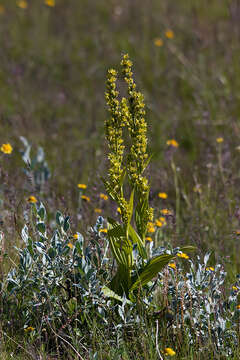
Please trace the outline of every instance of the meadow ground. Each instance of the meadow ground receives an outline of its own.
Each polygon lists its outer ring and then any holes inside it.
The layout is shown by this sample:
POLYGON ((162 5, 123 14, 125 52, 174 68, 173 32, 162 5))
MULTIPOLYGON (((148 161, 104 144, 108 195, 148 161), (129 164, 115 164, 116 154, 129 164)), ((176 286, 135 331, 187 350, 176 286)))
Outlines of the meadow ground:
MULTIPOLYGON (((228 318, 221 315, 227 329, 236 327, 236 335, 227 334, 224 341, 210 336, 211 342, 201 342, 202 331, 194 333, 195 339, 191 344, 189 333, 180 333, 165 321, 145 319, 145 327, 131 328, 131 335, 126 331, 119 341, 115 331, 116 340, 111 343, 111 327, 107 331, 97 317, 85 333, 91 335, 91 341, 86 340, 84 332, 70 331, 65 339, 86 359, 164 359, 171 355, 161 350, 171 345, 176 351, 175 357, 181 359, 239 359, 237 344, 239 340, 238 297, 239 286, 237 276, 240 272, 240 86, 240 7, 237 0, 187 1, 174 2, 153 0, 143 1, 92 0, 70 1, 59 0, 9 1, 0 0, 0 31, 1 35, 0 68, 0 144, 11 144, 13 152, 2 151, 0 157, 0 228, 4 244, 1 253, 2 300, 7 273, 17 266, 19 255, 15 247, 24 247, 21 230, 25 223, 34 223, 30 195, 43 202, 47 210, 47 229, 51 230, 55 220, 55 211, 60 210, 64 217, 70 216, 71 236, 79 232, 88 237, 90 227, 94 225, 99 215, 118 218, 117 204, 104 194, 107 194, 100 177, 105 176, 108 168, 104 123, 107 117, 105 97, 107 69, 118 68, 122 55, 128 53, 133 62, 134 78, 145 99, 148 130, 148 151, 153 156, 146 172, 151 184, 150 203, 159 222, 154 232, 148 234, 155 246, 172 247, 192 245, 198 250, 191 254, 192 263, 204 263, 204 255, 210 251, 210 257, 199 273, 195 290, 203 292, 214 283, 223 305, 228 301, 229 311, 228 318), (27 165, 29 144, 31 144, 31 168, 27 165), (203 280, 201 271, 207 271, 209 278, 203 280), (205 280, 209 281, 205 288, 199 289, 205 280), (226 273, 224 284, 219 279, 226 273), (87 188, 82 187, 77 184, 86 184, 87 188), (84 339, 78 348, 79 339, 84 339), (141 330, 143 335, 139 342, 141 330)), ((71 359, 79 356, 55 335, 46 339, 49 345, 46 349, 40 334, 22 330, 9 319, 9 333, 2 304, 1 337, 2 359, 32 358, 41 359, 58 357, 71 359)), ((174 296, 164 286, 165 295, 157 294, 162 307, 166 307, 174 296)), ((178 272, 191 274, 191 263, 187 258, 178 272)), ((121 96, 127 92, 122 78, 117 81, 121 96)), ((16 308, 9 307, 13 318, 22 305, 19 297, 16 308)), ((62 323, 51 330, 64 338, 62 323)), ((169 287, 178 288, 178 281, 171 279, 169 287)), ((205 309, 213 317, 217 310, 214 306, 211 310, 205 309)), ((26 320, 22 325, 26 329, 32 325, 26 320)), ((210 335, 213 318, 207 325, 210 335)), ((135 327, 138 320, 134 311, 135 327)), ((118 324, 112 313, 113 324, 118 324)), ((124 324, 126 319, 119 314, 124 324)))

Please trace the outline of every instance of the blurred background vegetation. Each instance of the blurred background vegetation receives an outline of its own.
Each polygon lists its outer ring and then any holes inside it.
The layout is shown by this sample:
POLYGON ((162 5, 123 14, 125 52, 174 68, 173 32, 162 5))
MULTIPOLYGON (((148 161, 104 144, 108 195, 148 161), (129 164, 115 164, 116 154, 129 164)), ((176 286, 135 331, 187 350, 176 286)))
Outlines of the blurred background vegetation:
POLYGON ((99 203, 98 193, 104 190, 99 177, 106 172, 106 146, 104 136, 104 122, 107 116, 104 94, 107 68, 118 66, 122 53, 128 53, 134 64, 134 74, 139 89, 145 96, 149 134, 149 151, 154 155, 149 171, 152 187, 151 199, 155 209, 170 208, 175 210, 176 198, 179 202, 180 226, 177 230, 174 220, 170 231, 165 230, 169 240, 176 243, 191 243, 204 252, 209 249, 217 250, 215 256, 231 261, 230 272, 240 271, 238 230, 240 217, 239 207, 240 163, 239 159, 240 135, 240 6, 238 0, 189 0, 170 2, 166 0, 100 0, 56 0, 6 1, 0 0, 0 29, 1 39, 0 62, 0 143, 11 143, 14 149, 12 156, 1 156, 1 226, 8 239, 8 248, 16 244, 21 221, 22 209, 27 206, 25 199, 29 194, 41 198, 53 212, 58 208, 72 216, 73 227, 80 228, 79 219, 76 215, 78 204, 78 183, 88 184, 86 195, 91 196, 91 204, 84 204, 86 223, 91 224, 96 217, 94 207, 106 209, 102 216, 108 215, 111 204, 99 203), (19 150, 23 147, 18 136, 24 136, 35 148, 43 146, 52 177, 40 195, 23 172, 23 164, 19 150), (167 139, 174 139, 180 144, 173 156, 166 145, 167 139), (161 191, 169 194, 166 200, 159 199, 157 195, 161 191), (215 140, 220 137, 224 138, 221 144, 215 140))

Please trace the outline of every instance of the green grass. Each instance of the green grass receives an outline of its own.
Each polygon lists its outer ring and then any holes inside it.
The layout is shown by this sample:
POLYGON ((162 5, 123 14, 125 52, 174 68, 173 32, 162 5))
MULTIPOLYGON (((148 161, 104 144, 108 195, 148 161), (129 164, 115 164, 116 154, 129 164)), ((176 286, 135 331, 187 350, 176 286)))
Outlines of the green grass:
MULTIPOLYGON (((98 215, 93 209, 101 207, 103 217, 116 213, 116 206, 110 201, 99 200, 99 193, 105 191, 99 176, 105 174, 107 166, 104 133, 104 122, 107 116, 104 94, 107 68, 116 67, 122 54, 128 52, 134 64, 134 75, 138 86, 144 94, 147 108, 147 119, 149 131, 149 151, 153 156, 148 172, 151 182, 151 205, 157 210, 167 207, 175 212, 178 202, 178 219, 170 217, 168 224, 159 236, 158 244, 170 242, 173 246, 189 244, 196 246, 200 256, 211 250, 211 264, 220 263, 224 264, 227 275, 226 293, 235 281, 236 274, 240 273, 240 238, 235 232, 240 229, 239 201, 240 169, 239 147, 240 143, 240 72, 239 67, 240 45, 239 11, 237 1, 197 0, 173 2, 153 0, 148 2, 103 0, 57 1, 54 8, 46 7, 43 0, 31 1, 27 9, 20 9, 14 1, 1 0, 0 4, 6 9, 0 16, 1 49, 0 58, 0 144, 10 142, 14 149, 12 156, 0 155, 0 210, 1 230, 5 236, 5 247, 11 259, 5 259, 3 266, 4 275, 17 259, 14 246, 22 246, 20 235, 21 228, 25 221, 23 214, 29 208, 25 198, 32 194, 46 203, 50 223, 54 218, 55 209, 60 209, 65 215, 70 215, 72 232, 87 233, 87 226, 93 225, 98 215), (24 165, 19 152, 23 147, 19 138, 22 134, 33 146, 33 153, 39 145, 44 148, 51 175, 42 192, 38 191, 23 173, 24 165), (84 193, 91 198, 91 202, 83 204, 82 219, 77 214, 79 202, 77 183, 88 183, 88 188, 84 193), (179 146, 173 155, 165 143, 169 139, 177 139, 179 146), (164 32, 170 28, 174 33, 174 39, 167 39, 164 32), (164 44, 160 47, 154 46, 155 38, 161 38, 164 44), (167 192, 167 200, 158 199, 158 192, 167 192), (224 137, 222 145, 215 142, 218 137, 224 137), (171 158, 177 170, 173 173, 171 158), (193 188, 201 189, 200 193, 193 188)), ((97 333, 93 348, 98 349, 100 339, 99 359, 133 359, 136 353, 140 359, 157 359, 154 336, 145 333, 140 346, 136 335, 130 348, 128 340, 116 349, 97 333)), ((5 339, 7 349, 3 359, 11 359, 11 345, 15 359, 27 358, 14 343, 5 339)), ((195 355, 187 344, 178 359, 207 359, 207 354, 195 355)), ((27 350, 29 345, 21 340, 16 340, 27 350)), ((123 94, 125 90, 120 80, 123 94)))

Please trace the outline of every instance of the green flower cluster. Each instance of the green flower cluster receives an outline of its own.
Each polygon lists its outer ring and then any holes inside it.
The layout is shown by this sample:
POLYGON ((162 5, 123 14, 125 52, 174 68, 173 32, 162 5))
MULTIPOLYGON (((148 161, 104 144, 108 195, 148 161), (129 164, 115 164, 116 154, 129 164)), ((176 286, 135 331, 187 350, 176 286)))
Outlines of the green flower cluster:
POLYGON ((112 198, 117 201, 120 208, 123 222, 127 224, 132 214, 130 209, 131 205, 125 199, 123 193, 123 184, 125 173, 127 173, 130 184, 132 188, 137 196, 137 202, 143 211, 141 214, 141 234, 143 237, 146 230, 147 222, 151 220, 153 216, 153 209, 149 208, 148 203, 149 186, 147 178, 142 175, 149 161, 147 150, 147 125, 145 119, 144 99, 142 94, 136 91, 136 85, 133 79, 132 67, 132 63, 129 59, 129 57, 126 53, 121 61, 122 73, 127 86, 127 91, 128 97, 118 100, 119 93, 116 89, 117 72, 111 68, 108 72, 106 98, 110 116, 105 123, 106 138, 108 142, 109 152, 108 158, 110 162, 108 173, 108 179, 105 183, 106 188, 112 198), (129 150, 126 155, 123 136, 123 128, 127 127, 130 140, 129 150))
POLYGON ((129 59, 127 53, 123 58, 121 64, 123 68, 123 72, 124 78, 128 86, 129 103, 129 107, 127 113, 128 119, 128 128, 132 143, 128 157, 127 163, 128 173, 133 186, 137 186, 138 192, 143 195, 149 192, 149 188, 148 181, 142 174, 148 162, 147 145, 147 125, 144 118, 145 114, 144 106, 144 99, 142 93, 135 91, 136 85, 132 77, 132 63, 129 59))
POLYGON ((108 142, 109 149, 109 153, 108 158, 110 162, 109 172, 108 173, 110 182, 113 188, 114 192, 118 192, 120 185, 120 180, 123 173, 123 169, 122 165, 123 159, 124 148, 122 136, 122 123, 120 107, 119 102, 117 98, 118 94, 118 91, 116 91, 116 80, 117 72, 113 69, 108 70, 107 88, 107 92, 105 94, 108 107, 111 116, 105 123, 105 130, 106 138, 108 142))
POLYGON ((117 73, 113 68, 108 71, 107 86, 107 90, 105 94, 107 105, 111 116, 105 122, 105 130, 106 138, 108 142, 109 152, 108 157, 110 164, 108 172, 108 180, 105 184, 110 196, 117 201, 121 211, 121 215, 124 223, 127 223, 129 218, 129 207, 127 202, 123 195, 123 191, 121 186, 124 174, 123 160, 123 156, 125 147, 123 143, 122 129, 124 125, 124 119, 122 115, 122 108, 124 107, 123 103, 119 104, 119 102, 117 98, 119 93, 116 91, 116 87, 117 73))

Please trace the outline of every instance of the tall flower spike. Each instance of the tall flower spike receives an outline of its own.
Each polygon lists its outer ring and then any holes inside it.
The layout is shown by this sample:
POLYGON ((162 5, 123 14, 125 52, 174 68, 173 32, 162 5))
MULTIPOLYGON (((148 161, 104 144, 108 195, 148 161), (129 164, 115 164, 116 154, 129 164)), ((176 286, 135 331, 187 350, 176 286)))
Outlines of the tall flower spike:
POLYGON ((129 55, 125 54, 121 63, 123 75, 128 87, 128 103, 123 105, 128 109, 127 121, 125 122, 127 125, 131 140, 130 152, 127 158, 127 165, 128 175, 131 183, 137 192, 138 198, 139 211, 141 212, 141 217, 138 216, 139 222, 137 225, 139 233, 144 237, 147 230, 147 223, 153 219, 153 209, 149 207, 148 202, 149 186, 147 178, 142 175, 148 163, 147 144, 147 125, 145 119, 144 98, 141 92, 136 92, 136 85, 133 79, 132 67, 132 63, 129 59, 129 55))
POLYGON ((120 111, 119 102, 117 98, 118 94, 116 90, 116 80, 117 72, 113 69, 108 70, 107 91, 105 95, 108 107, 110 113, 110 117, 105 121, 105 128, 106 138, 108 142, 108 145, 110 152, 108 157, 110 162, 109 174, 109 178, 112 185, 115 191, 118 191, 119 181, 121 177, 123 169, 122 170, 122 165, 124 146, 121 144, 123 143, 122 136, 121 116, 120 111))
POLYGON ((123 192, 121 182, 124 170, 123 165, 123 160, 124 148, 122 134, 122 128, 124 125, 124 119, 121 110, 124 106, 124 102, 122 102, 120 107, 118 99, 118 91, 116 91, 116 86, 117 72, 113 69, 108 70, 107 86, 107 90, 105 94, 109 112, 110 116, 105 122, 105 128, 106 138, 108 143, 109 153, 108 157, 110 164, 108 172, 108 180, 105 185, 109 193, 113 199, 117 201, 121 210, 121 215, 124 222, 127 223, 129 215, 128 212, 128 204, 123 195, 123 192))
POLYGON ((130 177, 132 183, 137 186, 139 193, 147 193, 149 190, 148 180, 142 176, 142 174, 146 166, 146 162, 148 157, 147 150, 147 139, 146 135, 147 129, 147 125, 144 118, 145 114, 144 105, 144 100, 143 95, 135 90, 136 86, 132 77, 132 63, 129 59, 128 55, 124 55, 123 59, 121 63, 123 71, 124 78, 128 86, 129 103, 128 126, 129 133, 132 141, 132 144, 130 149, 130 153, 128 157, 128 169, 130 177))

